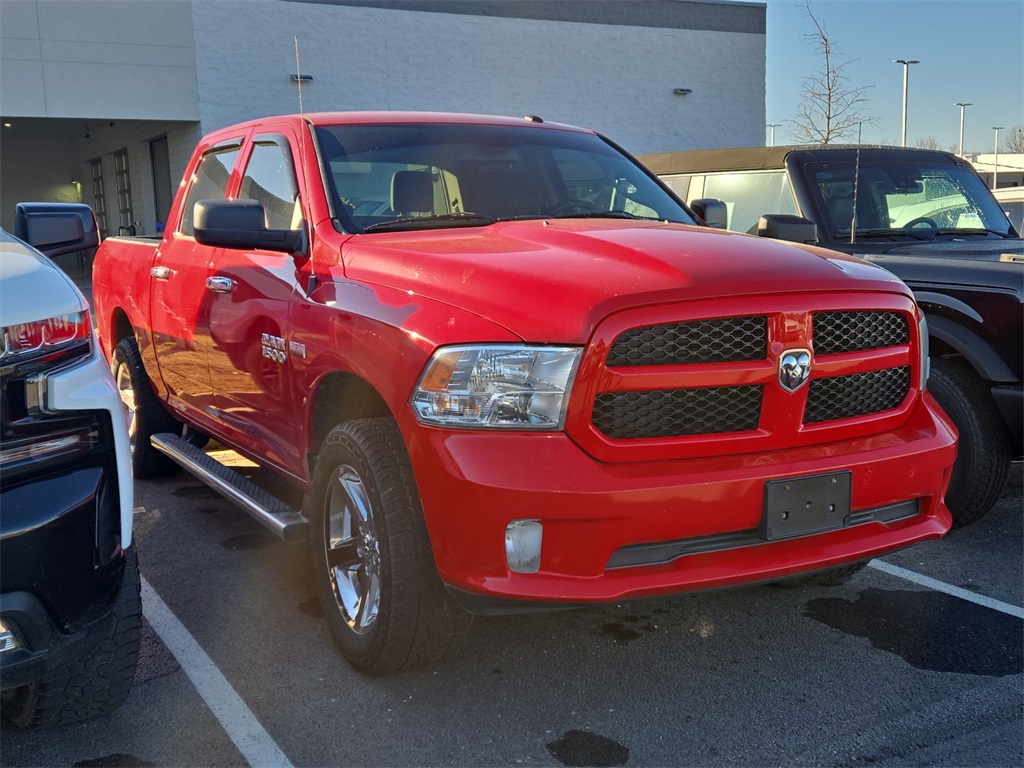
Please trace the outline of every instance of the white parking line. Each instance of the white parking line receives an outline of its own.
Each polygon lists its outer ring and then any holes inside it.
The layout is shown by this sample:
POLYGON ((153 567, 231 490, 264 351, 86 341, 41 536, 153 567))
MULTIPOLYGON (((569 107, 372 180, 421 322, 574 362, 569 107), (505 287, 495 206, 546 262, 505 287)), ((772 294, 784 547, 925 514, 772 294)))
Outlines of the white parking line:
POLYGON ((251 711, 210 658, 143 577, 141 583, 143 614, 186 673, 204 701, 247 762, 254 768, 291 768, 292 764, 261 725, 251 711))
POLYGON ((876 559, 869 562, 869 567, 928 588, 1019 618, 1024 619, 1024 608, 983 596, 969 591, 876 559))

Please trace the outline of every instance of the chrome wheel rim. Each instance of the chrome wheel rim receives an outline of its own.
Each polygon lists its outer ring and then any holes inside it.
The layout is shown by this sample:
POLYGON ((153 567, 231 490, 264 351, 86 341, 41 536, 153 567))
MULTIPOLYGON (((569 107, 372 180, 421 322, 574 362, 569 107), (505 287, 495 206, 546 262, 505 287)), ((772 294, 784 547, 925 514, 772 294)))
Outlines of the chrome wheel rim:
POLYGON ((128 430, 131 450, 134 452, 136 440, 136 398, 127 364, 119 364, 116 371, 116 385, 121 400, 124 405, 128 418, 128 430))
POLYGON ((373 511, 362 479, 352 467, 344 465, 335 470, 329 482, 325 504, 325 554, 332 589, 336 603, 350 629, 357 634, 363 635, 370 631, 376 619, 380 605, 381 585, 380 544, 373 518, 373 511))

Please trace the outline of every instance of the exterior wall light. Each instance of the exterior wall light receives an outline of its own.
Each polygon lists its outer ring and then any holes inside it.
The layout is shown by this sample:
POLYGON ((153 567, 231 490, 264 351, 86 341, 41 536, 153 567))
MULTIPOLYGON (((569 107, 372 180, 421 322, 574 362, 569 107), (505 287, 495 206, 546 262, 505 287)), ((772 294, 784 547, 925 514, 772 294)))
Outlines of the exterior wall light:
POLYGON ((684 96, 692 94, 692 89, 686 88, 676 88, 672 91, 675 95, 684 96))

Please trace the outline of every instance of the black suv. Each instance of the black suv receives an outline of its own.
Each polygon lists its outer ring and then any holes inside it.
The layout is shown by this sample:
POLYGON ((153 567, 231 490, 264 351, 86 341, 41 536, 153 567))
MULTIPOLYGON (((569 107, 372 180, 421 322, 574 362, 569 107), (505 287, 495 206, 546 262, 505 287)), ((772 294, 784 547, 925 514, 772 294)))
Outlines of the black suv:
POLYGON ((762 147, 675 152, 644 156, 640 159, 712 226, 816 245, 861 256, 890 270, 911 287, 927 317, 931 357, 929 389, 960 430, 959 453, 946 499, 958 527, 983 517, 1001 495, 1012 459, 1021 457, 1024 408, 1022 357, 1024 353, 1024 242, 975 170, 965 160, 946 152, 888 147, 762 147))
MULTIPOLYGON (((85 298, 55 263, 25 242, 0 230, 0 589, 0 709, 4 719, 21 728, 65 724, 109 712, 126 700, 138 660, 141 613, 139 572, 131 535, 133 497, 126 410, 95 338, 85 298)), ((94 246, 98 240, 92 211, 85 205, 59 211, 42 203, 18 209, 16 232, 54 256, 94 246)))

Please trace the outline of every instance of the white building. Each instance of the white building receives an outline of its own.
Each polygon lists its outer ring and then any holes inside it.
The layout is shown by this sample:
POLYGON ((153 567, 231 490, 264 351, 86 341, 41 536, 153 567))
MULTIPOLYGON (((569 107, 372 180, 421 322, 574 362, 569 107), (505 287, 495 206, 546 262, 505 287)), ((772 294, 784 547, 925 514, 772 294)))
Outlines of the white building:
POLYGON ((993 153, 973 153, 965 156, 990 187, 995 188, 992 182, 994 177, 998 188, 1018 187, 1024 185, 1024 154, 1007 153, 1001 152, 997 155, 993 153))
POLYGON ((761 144, 764 138, 766 10, 764 3, 665 0, 131 0, 0 0, 0 225, 12 228, 14 204, 22 200, 80 200, 94 206, 107 233, 132 226, 138 234, 152 234, 166 215, 174 186, 198 137, 209 130, 252 117, 300 111, 327 111, 357 109, 404 109, 540 115, 546 119, 592 127, 634 153, 761 144))

